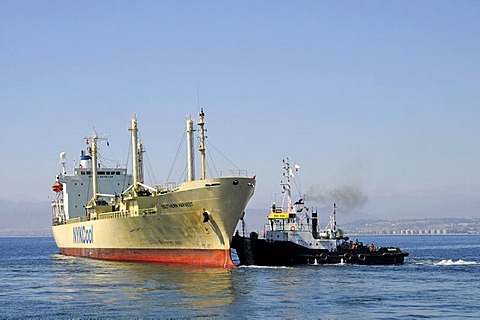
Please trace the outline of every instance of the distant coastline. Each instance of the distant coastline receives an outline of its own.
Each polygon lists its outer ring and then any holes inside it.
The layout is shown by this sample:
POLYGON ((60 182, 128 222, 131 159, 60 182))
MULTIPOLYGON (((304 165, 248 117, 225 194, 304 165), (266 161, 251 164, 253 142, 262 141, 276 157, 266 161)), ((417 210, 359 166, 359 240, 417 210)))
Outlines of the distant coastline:
POLYGON ((53 235, 51 229, 2 229, 4 230, 0 230, 0 237, 53 237, 53 235))
POLYGON ((359 220, 342 226, 345 234, 366 235, 476 235, 480 234, 480 218, 427 218, 425 219, 384 220, 359 220))
MULTIPOLYGON (((377 219, 360 219, 346 223, 341 223, 337 226, 343 230, 344 234, 350 236, 379 235, 466 235, 480 235, 480 218, 419 218, 417 219, 399 219, 395 220, 377 219)), ((252 229, 251 231, 263 232, 261 227, 256 230, 252 229)))
MULTIPOLYGON (((480 235, 480 218, 426 218, 424 219, 379 220, 370 219, 366 220, 359 220, 341 225, 340 227, 346 235, 352 236, 375 235, 480 235)), ((10 228, 0 229, 0 237, 51 237, 52 233, 51 228, 42 226, 42 228, 10 228)))

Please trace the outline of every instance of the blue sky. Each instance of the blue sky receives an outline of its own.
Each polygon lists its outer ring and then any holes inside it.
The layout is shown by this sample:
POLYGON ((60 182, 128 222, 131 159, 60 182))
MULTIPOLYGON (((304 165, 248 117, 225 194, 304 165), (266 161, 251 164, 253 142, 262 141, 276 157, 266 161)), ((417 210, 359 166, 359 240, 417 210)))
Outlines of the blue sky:
MULTIPOLYGON (((279 188, 282 159, 286 157, 301 165, 300 178, 303 193, 312 186, 327 190, 346 185, 358 186, 369 197, 467 192, 480 196, 479 88, 480 58, 480 1, 112 1, 4 1, 0 2, 0 102, 2 109, 3 152, 1 169, 0 200, 22 194, 40 200, 48 200, 55 174, 59 172, 58 153, 66 150, 70 167, 84 145, 82 137, 91 133, 93 127, 109 136, 110 148, 102 147, 103 156, 125 162, 129 141, 128 125, 131 113, 138 114, 141 132, 158 183, 165 182, 184 130, 186 114, 197 115, 199 102, 206 110, 209 141, 239 166, 258 176, 257 192, 250 205, 257 208, 266 208, 279 188)), ((231 167, 218 163, 218 170, 231 167)))

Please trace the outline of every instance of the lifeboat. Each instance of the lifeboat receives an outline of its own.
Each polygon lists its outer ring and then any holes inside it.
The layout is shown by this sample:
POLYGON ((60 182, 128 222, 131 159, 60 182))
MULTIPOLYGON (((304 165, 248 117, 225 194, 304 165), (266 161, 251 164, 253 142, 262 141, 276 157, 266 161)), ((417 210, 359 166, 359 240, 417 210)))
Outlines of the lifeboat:
POLYGON ((63 186, 61 182, 57 181, 52 185, 52 190, 55 192, 61 192, 63 190, 63 186))

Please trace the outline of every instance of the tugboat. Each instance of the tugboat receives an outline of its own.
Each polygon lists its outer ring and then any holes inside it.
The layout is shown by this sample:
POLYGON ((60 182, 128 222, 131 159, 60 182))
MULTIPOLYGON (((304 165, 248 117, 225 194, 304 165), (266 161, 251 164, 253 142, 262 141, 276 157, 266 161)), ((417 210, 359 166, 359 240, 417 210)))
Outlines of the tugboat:
POLYGON ((233 238, 231 247, 235 249, 241 265, 278 266, 290 266, 306 264, 336 264, 340 263, 370 265, 388 265, 403 264, 408 253, 396 247, 375 247, 373 243, 365 245, 361 242, 349 240, 337 226, 336 221, 336 204, 334 204, 332 213, 329 218, 329 222, 324 230, 318 230, 318 215, 316 210, 312 210, 310 217, 310 209, 305 206, 304 198, 292 203, 290 179, 294 177, 288 158, 283 163, 285 182, 281 182, 282 190, 284 196, 282 207, 277 207, 273 202, 264 233, 262 238, 255 232, 251 232, 250 236, 240 235, 238 230, 233 238))

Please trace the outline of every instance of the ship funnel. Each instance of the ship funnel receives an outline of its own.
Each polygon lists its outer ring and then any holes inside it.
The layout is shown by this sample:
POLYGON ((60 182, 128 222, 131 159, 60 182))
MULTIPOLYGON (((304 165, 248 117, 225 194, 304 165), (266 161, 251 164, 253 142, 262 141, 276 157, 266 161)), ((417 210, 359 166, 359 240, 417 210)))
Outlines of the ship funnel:
POLYGON ((86 155, 84 151, 84 150, 81 151, 80 160, 80 167, 82 168, 91 169, 92 164, 91 157, 90 155, 86 155))
POLYGON ((316 208, 312 213, 312 222, 311 227, 312 225, 312 236, 316 239, 318 239, 318 216, 316 208))

